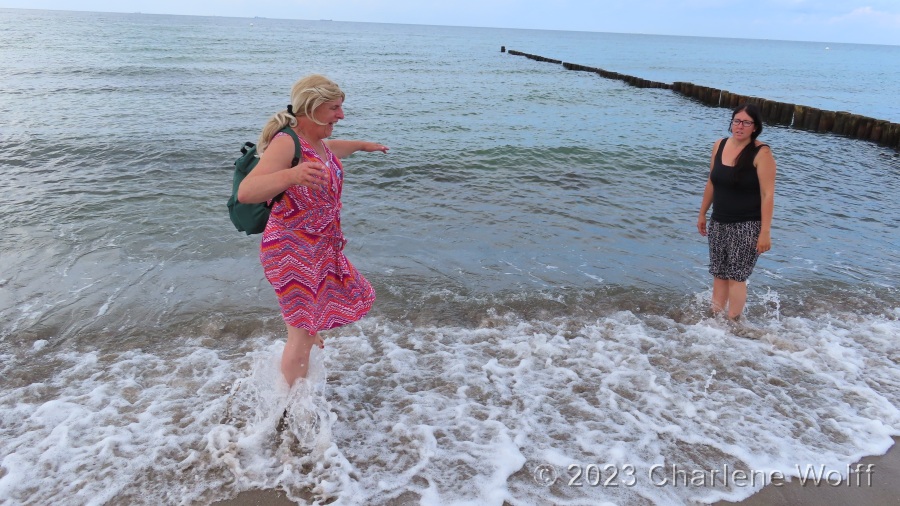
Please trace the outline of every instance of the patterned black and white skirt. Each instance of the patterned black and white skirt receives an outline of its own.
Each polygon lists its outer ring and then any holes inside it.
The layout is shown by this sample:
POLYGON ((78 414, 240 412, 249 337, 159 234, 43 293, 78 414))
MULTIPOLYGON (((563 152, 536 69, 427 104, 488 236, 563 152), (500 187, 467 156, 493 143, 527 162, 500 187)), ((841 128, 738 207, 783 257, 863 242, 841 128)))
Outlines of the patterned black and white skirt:
POLYGON ((709 271, 715 278, 744 282, 750 276, 759 256, 756 249, 761 229, 761 221, 749 221, 733 223, 721 223, 711 219, 708 228, 709 253, 710 261, 709 271))

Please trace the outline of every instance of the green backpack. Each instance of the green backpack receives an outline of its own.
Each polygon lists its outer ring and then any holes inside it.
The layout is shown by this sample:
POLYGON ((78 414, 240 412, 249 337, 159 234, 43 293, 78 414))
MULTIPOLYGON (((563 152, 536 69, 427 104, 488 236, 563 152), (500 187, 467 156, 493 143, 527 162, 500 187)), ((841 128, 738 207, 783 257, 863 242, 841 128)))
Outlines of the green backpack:
MULTIPOLYGON (((237 195, 241 181, 249 174, 259 161, 255 144, 251 142, 245 142, 241 149, 242 156, 234 162, 233 184, 232 193, 227 203, 230 219, 238 231, 243 231, 248 235, 262 233, 265 229, 270 213, 272 205, 283 196, 284 192, 280 193, 268 203, 246 204, 238 202, 237 195)), ((280 131, 290 134, 293 139, 295 147, 294 157, 290 167, 297 166, 302 156, 300 142, 295 132, 291 128, 287 127, 280 131)))

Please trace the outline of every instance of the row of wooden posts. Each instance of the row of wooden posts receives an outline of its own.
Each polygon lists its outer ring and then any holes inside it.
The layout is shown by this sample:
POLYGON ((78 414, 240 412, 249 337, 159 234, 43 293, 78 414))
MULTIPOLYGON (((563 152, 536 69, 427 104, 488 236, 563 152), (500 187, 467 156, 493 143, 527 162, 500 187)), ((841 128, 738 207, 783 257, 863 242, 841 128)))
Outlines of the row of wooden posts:
MULTIPOLYGON (((730 91, 707 87, 687 82, 661 83, 598 68, 569 63, 517 51, 511 49, 508 54, 526 57, 533 60, 563 65, 568 70, 593 72, 605 78, 620 80, 640 88, 650 88, 669 89, 707 105, 717 107, 736 108, 739 104, 750 103, 756 105, 760 110, 765 122, 769 124, 786 126, 817 133, 831 133, 874 142, 884 146, 900 150, 900 124, 842 111, 835 112, 802 105, 793 104, 737 94, 730 91)), ((505 45, 500 50, 506 52, 505 45)))

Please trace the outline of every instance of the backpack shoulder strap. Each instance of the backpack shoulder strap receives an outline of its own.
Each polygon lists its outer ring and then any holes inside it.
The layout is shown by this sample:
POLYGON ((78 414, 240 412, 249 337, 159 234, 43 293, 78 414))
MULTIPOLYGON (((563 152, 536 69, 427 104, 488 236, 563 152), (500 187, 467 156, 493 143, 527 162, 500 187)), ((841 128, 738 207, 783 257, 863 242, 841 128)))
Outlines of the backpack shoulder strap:
MULTIPOLYGON (((289 134, 292 138, 294 142, 294 156, 291 163, 291 167, 295 167, 299 164, 302 157, 302 151, 299 139, 296 133, 289 127, 285 127, 280 131, 289 134)), ((281 192, 270 201, 265 207, 272 207, 276 201, 280 200, 284 196, 285 192, 281 192)))
POLYGON ((291 167, 295 167, 299 164, 302 157, 301 145, 298 137, 296 133, 289 127, 285 127, 280 131, 289 134, 293 138, 295 150, 294 153, 294 157, 291 164, 291 167))

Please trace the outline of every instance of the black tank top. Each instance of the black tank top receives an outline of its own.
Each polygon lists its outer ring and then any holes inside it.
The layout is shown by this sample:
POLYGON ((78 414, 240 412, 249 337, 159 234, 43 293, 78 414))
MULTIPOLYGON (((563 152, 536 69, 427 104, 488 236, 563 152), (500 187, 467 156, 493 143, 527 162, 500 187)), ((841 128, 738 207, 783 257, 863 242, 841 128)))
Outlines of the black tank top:
MULTIPOLYGON (((720 144, 714 160, 713 168, 710 174, 710 180, 714 188, 712 214, 711 218, 721 223, 733 223, 747 221, 761 221, 761 200, 759 180, 755 167, 746 168, 736 181, 735 176, 736 167, 728 166, 723 163, 722 156, 727 137, 720 144)), ((761 147, 766 145, 762 144, 753 149, 751 160, 753 160, 761 147)))

